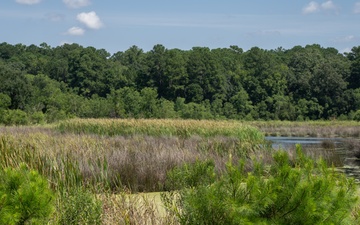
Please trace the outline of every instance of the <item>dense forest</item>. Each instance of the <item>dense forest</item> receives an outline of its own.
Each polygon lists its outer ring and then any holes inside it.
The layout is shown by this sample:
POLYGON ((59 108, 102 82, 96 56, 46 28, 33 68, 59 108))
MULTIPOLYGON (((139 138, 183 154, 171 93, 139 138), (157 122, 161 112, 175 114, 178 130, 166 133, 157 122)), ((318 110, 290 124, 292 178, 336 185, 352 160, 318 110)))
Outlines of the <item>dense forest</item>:
POLYGON ((360 46, 352 48, 350 53, 341 54, 334 48, 324 48, 319 45, 296 46, 291 49, 266 50, 256 47, 246 51, 237 46, 226 48, 211 49, 206 47, 194 47, 190 50, 168 49, 162 45, 156 45, 148 53, 136 46, 111 54, 105 50, 73 44, 51 47, 45 43, 27 46, 22 44, 12 45, 4 42, 0 44, 0 124, 23 124, 52 122, 70 117, 91 118, 109 117, 114 118, 172 118, 215 119, 268 120, 308 120, 331 119, 360 119, 360 46))

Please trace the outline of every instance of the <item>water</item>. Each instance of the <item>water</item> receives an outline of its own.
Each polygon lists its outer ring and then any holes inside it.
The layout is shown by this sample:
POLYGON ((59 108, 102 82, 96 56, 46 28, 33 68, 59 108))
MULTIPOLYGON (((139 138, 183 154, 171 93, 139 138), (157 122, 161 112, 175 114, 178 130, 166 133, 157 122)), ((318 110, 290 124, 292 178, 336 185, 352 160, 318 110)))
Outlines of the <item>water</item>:
POLYGON ((307 151, 307 154, 311 154, 313 156, 321 156, 327 160, 329 164, 333 164, 341 171, 342 171, 350 177, 354 177, 358 181, 360 181, 360 159, 352 156, 348 154, 345 143, 346 139, 344 138, 329 138, 307 137, 287 137, 267 136, 266 139, 271 142, 274 149, 282 149, 286 150, 295 149, 295 144, 301 144, 304 151, 307 151))
POLYGON ((272 147, 276 149, 280 149, 281 148, 287 150, 293 147, 297 144, 301 144, 304 147, 321 147, 321 146, 324 142, 325 141, 329 141, 335 144, 335 147, 341 147, 343 144, 345 139, 343 138, 327 138, 307 137, 286 137, 270 136, 266 136, 265 139, 272 142, 272 147))

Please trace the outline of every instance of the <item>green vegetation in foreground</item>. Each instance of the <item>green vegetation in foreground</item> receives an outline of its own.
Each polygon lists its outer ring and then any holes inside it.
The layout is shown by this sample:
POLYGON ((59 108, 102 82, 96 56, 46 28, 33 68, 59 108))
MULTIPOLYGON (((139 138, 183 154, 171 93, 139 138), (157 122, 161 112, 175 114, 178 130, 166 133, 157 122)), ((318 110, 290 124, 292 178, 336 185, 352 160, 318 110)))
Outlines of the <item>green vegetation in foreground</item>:
POLYGON ((49 187, 48 181, 45 179, 34 170, 29 170, 25 164, 21 164, 18 168, 6 168, 0 170, 0 224, 18 225, 31 224, 46 224, 50 216, 54 211, 54 201, 55 197, 53 192, 49 187))
MULTIPOLYGON (((247 172, 243 161, 238 165, 228 163, 226 172, 213 183, 209 182, 213 178, 212 165, 198 162, 198 166, 193 167, 189 170, 188 166, 175 170, 179 178, 183 175, 189 178, 189 171, 194 173, 192 181, 187 183, 179 192, 163 193, 163 200, 170 213, 176 215, 180 224, 257 224, 269 225, 278 224, 306 224, 310 225, 321 224, 359 224, 352 215, 354 207, 358 204, 357 191, 358 187, 353 180, 346 177, 327 167, 324 161, 314 161, 302 153, 301 146, 298 144, 296 158, 290 159, 288 153, 278 150, 273 156, 273 162, 269 165, 257 160, 253 160, 254 166, 253 170, 247 172), (193 182, 194 178, 204 180, 204 183, 193 182), (198 171, 203 171, 202 178, 198 171), (208 169, 199 169, 204 167, 208 169)), ((181 178, 178 182, 183 185, 181 178)), ((170 173, 172 178, 175 173, 170 173)))
POLYGON ((218 224, 226 224, 228 220, 241 221, 235 215, 240 215, 251 224, 270 224, 274 221, 284 224, 303 224, 308 221, 314 224, 332 224, 326 221, 341 221, 341 224, 358 224, 359 207, 354 191, 357 187, 352 181, 326 167, 324 163, 316 162, 298 152, 296 157, 283 152, 276 153, 263 144, 264 135, 254 127, 235 121, 162 120, 84 119, 72 119, 53 126, 15 127, 0 127, 0 172, 12 168, 19 168, 23 163, 31 171, 36 171, 48 181, 55 199, 52 203, 55 210, 49 217, 49 224, 198 224, 213 223, 212 219, 217 219, 218 224), (168 207, 167 214, 141 196, 127 194, 138 192, 163 192, 163 204, 168 207), (316 223, 326 216, 330 216, 322 223, 316 223), (193 212, 199 212, 195 217, 193 212))

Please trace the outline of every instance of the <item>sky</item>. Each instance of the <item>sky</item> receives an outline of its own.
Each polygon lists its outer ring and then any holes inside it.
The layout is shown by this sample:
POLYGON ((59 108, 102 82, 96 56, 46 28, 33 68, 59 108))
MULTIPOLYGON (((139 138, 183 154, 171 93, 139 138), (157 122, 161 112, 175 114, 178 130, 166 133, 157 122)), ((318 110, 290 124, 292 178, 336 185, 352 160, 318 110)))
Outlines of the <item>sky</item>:
POLYGON ((349 52, 353 46, 360 46, 360 0, 318 0, 312 1, 304 0, 180 0, 63 0, 0 0, 0 43, 5 42, 12 44, 39 45, 44 42, 53 47, 69 43, 76 43, 85 47, 92 46, 98 49, 104 49, 111 54, 121 51, 125 51, 134 44, 145 51, 149 51, 157 44, 161 44, 169 49, 177 48, 187 50, 193 47, 225 48, 235 44, 246 51, 255 46, 265 49, 276 49, 280 47, 290 49, 295 46, 305 46, 309 44, 318 44, 324 47, 333 47, 342 52, 349 52))

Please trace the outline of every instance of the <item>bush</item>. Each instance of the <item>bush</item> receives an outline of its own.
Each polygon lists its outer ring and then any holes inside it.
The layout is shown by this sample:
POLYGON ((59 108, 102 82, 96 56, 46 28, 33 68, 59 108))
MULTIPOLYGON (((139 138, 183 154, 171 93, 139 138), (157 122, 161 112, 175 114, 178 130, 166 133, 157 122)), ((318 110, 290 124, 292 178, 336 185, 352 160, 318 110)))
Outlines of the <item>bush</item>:
POLYGON ((176 190, 184 188, 195 187, 206 184, 212 184, 215 180, 216 176, 214 172, 215 166, 214 162, 209 160, 204 162, 196 160, 195 163, 186 163, 182 166, 176 167, 167 173, 167 177, 165 186, 167 190, 176 190))
POLYGON ((15 110, 7 110, 3 111, 3 120, 1 122, 6 125, 27 125, 29 122, 27 113, 21 110, 17 110, 19 109, 15 110))
POLYGON ((56 122, 58 121, 67 119, 69 117, 65 114, 67 113, 63 110, 60 110, 54 107, 50 107, 47 111, 45 115, 46 119, 47 122, 50 123, 56 122))
POLYGON ((48 217, 52 213, 54 208, 53 205, 54 196, 49 187, 47 180, 41 177, 36 171, 28 170, 24 163, 18 169, 8 168, 4 170, 0 171, 0 224, 42 224, 46 224, 48 217))
POLYGON ((30 119, 32 124, 44 124, 45 122, 45 114, 41 112, 35 112, 30 115, 30 119))
POLYGON ((357 110, 354 115, 354 118, 352 118, 356 121, 360 121, 360 110, 357 110))
POLYGON ((310 224, 352 224, 351 215, 352 209, 357 201, 355 193, 356 187, 353 179, 348 179, 343 175, 327 167, 323 161, 315 162, 303 154, 300 146, 297 146, 297 156, 292 162, 286 152, 278 151, 273 155, 274 163, 266 166, 261 163, 254 161, 254 168, 252 172, 245 172, 243 162, 236 166, 229 163, 227 167, 227 172, 217 181, 210 185, 201 185, 195 188, 189 188, 182 190, 177 198, 177 207, 175 211, 181 224, 310 224))
POLYGON ((100 201, 96 199, 94 195, 91 192, 80 187, 81 188, 76 188, 69 190, 64 191, 60 198, 58 205, 59 208, 58 211, 60 215, 58 215, 58 223, 63 225, 74 224, 101 224, 102 205, 100 201))

